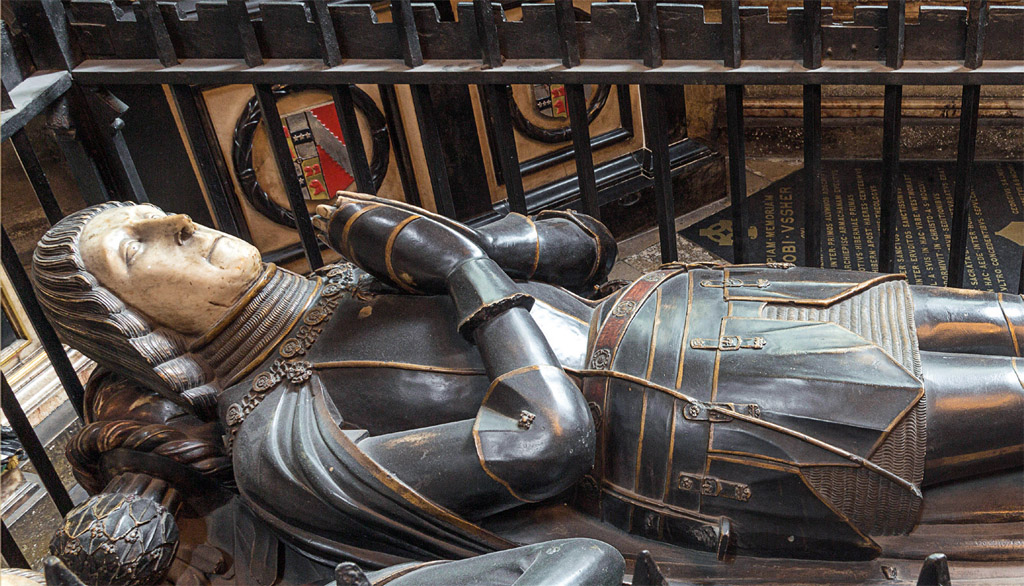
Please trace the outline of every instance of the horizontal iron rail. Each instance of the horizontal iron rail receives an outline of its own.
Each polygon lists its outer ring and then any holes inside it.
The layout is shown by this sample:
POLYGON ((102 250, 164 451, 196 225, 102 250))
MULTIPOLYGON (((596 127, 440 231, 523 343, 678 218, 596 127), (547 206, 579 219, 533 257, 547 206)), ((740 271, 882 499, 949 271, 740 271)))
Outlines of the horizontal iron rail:
MULTIPOLYGON (((477 5, 461 2, 442 21, 442 11, 429 3, 391 2, 392 22, 382 22, 368 4, 333 3, 313 12, 307 2, 230 2, 203 1, 191 7, 176 7, 170 2, 160 2, 161 10, 155 13, 166 29, 177 58, 247 58, 252 64, 268 58, 323 58, 325 44, 335 45, 338 59, 403 59, 410 63, 438 58, 480 60, 486 53, 489 64, 497 65, 497 58, 579 60, 614 59, 653 63, 661 59, 700 59, 729 61, 729 51, 743 52, 743 59, 801 59, 808 41, 801 29, 809 7, 820 13, 813 24, 830 61, 871 60, 884 61, 888 52, 887 9, 883 6, 857 6, 850 21, 835 21, 833 11, 815 0, 789 12, 785 21, 770 20, 768 7, 735 6, 736 22, 743 31, 734 47, 713 42, 730 36, 724 22, 710 22, 702 6, 660 2, 655 9, 632 2, 593 2, 588 6, 589 18, 577 22, 572 2, 523 3, 520 19, 510 20, 501 5, 493 3, 485 12, 477 5), (491 18, 482 36, 477 18, 491 18)), ((85 1, 67 1, 69 33, 84 58, 107 55, 160 58, 161 47, 137 4, 85 1), (81 29, 89 30, 87 35, 75 35, 81 29)), ((950 40, 966 36, 968 30, 965 7, 923 7, 915 23, 905 27, 907 58, 964 60, 970 49, 950 40)), ((996 42, 985 50, 984 59, 1022 59, 1024 52, 1018 41, 1024 13, 1018 6, 992 7, 988 33, 996 42)))
POLYGON ((10 110, 5 110, 0 117, 0 140, 6 140, 18 131, 22 129, 36 116, 43 112, 47 107, 58 99, 72 87, 72 77, 67 71, 36 74, 26 79, 13 88, 9 89, 9 95, 15 107, 10 110))
POLYGON ((410 69, 398 60, 349 61, 327 69, 320 59, 271 59, 257 67, 247 67, 243 60, 184 60, 178 66, 164 68, 157 60, 85 60, 72 71, 75 82, 87 85, 114 84, 363 84, 516 84, 539 83, 592 84, 653 84, 808 85, 1024 85, 1024 64, 1019 61, 987 61, 977 69, 968 69, 958 61, 906 61, 901 69, 893 69, 874 61, 824 62, 820 68, 808 70, 800 63, 788 60, 770 61, 744 60, 741 66, 730 69, 717 61, 665 61, 661 67, 648 68, 639 63, 627 61, 585 61, 576 67, 566 68, 556 62, 506 60, 502 66, 485 69, 478 61, 434 60, 410 69))

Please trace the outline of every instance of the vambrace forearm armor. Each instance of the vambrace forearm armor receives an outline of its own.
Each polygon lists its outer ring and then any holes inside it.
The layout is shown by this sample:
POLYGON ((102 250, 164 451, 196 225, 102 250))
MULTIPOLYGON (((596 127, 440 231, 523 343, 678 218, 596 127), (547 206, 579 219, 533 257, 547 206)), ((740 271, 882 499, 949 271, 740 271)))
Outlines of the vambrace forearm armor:
POLYGON ((519 292, 509 277, 490 258, 464 262, 449 277, 449 289, 458 314, 461 333, 476 342, 492 383, 477 415, 472 432, 480 464, 489 477, 501 485, 518 501, 535 501, 552 496, 574 484, 593 464, 595 434, 588 409, 578 389, 559 364, 542 333, 528 312, 534 298, 519 292))
POLYGON ((496 222, 477 229, 486 252, 513 278, 539 280, 581 292, 588 292, 605 280, 615 260, 617 248, 614 238, 605 226, 590 216, 567 211, 543 211, 532 218, 512 212, 496 222))

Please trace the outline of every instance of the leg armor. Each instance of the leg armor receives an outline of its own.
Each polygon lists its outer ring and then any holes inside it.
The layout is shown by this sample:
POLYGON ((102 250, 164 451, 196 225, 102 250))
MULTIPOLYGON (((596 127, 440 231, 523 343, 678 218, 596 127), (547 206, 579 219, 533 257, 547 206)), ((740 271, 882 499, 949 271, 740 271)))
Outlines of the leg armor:
POLYGON ((1021 357, 1024 350, 1024 297, 1018 295, 924 286, 911 286, 921 351, 962 353, 1021 357))
POLYGON ((1024 466, 1024 360, 1008 357, 929 352, 921 352, 927 403, 927 445, 924 484, 927 485, 1024 466))

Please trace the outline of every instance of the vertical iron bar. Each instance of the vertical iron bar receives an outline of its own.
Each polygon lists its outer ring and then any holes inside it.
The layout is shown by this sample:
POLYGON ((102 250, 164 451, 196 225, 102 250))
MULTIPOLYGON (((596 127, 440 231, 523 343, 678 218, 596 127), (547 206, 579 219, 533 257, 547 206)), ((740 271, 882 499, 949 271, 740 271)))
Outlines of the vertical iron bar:
POLYGON ((742 58, 741 26, 739 14, 739 0, 722 0, 722 19, 723 63, 726 67, 735 68, 740 66, 742 58))
MULTIPOLYGON (((505 185, 507 198, 510 211, 526 215, 528 212, 523 184, 520 164, 511 117, 505 97, 510 87, 506 85, 480 85, 482 97, 486 102, 486 122, 490 127, 495 149, 505 185)), ((490 0, 474 0, 474 13, 483 64, 485 68, 500 67, 503 61, 494 16, 493 8, 490 0)))
MULTIPOLYGON (((441 214, 452 218, 456 217, 446 161, 437 126, 433 102, 428 85, 411 85, 410 89, 425 156, 436 209, 441 214)), ((392 19, 396 26, 404 62, 407 67, 416 67, 423 64, 423 57, 411 3, 400 0, 392 0, 391 6, 392 19)))
MULTIPOLYGON (((745 249, 747 230, 745 226, 746 190, 745 148, 743 106, 744 87, 740 85, 725 85, 729 162, 729 170, 734 263, 747 262, 745 249)), ((723 65, 733 68, 740 67, 742 62, 742 34, 738 0, 723 0, 722 6, 723 38, 723 65)))
POLYGON ((226 0, 230 13, 230 18, 234 19, 239 35, 239 39, 242 47, 245 62, 248 67, 255 67, 263 64, 262 54, 249 14, 247 5, 245 0, 226 0))
POLYGON ((186 138, 193 154, 202 181, 209 198, 218 229, 226 233, 251 241, 250 235, 240 206, 235 195, 234 188, 227 176, 226 166, 222 169, 217 160, 223 160, 219 148, 212 147, 215 137, 209 134, 204 122, 205 108, 197 88, 187 85, 170 85, 169 89, 184 129, 186 138))
MULTIPOLYGON (((565 87, 567 102, 581 202, 584 213, 600 220, 600 207, 595 175, 585 92, 581 84, 566 84, 565 87)), ((555 0, 556 25, 560 40, 561 54, 563 66, 567 68, 579 66, 581 59, 572 0, 555 0)))
POLYGON ((342 84, 330 86, 331 93, 349 158, 357 188, 361 193, 376 194, 376 189, 364 146, 357 118, 350 84, 342 84))
POLYGON ((804 67, 808 69, 821 68, 822 56, 821 17, 821 0, 804 0, 803 9, 804 39, 803 43, 804 55, 804 67))
POLYGON ((675 262, 678 258, 675 228, 674 197, 668 148, 668 130, 665 97, 662 87, 650 85, 640 85, 645 142, 652 155, 653 186, 659 232, 662 263, 675 262))
POLYGON ((412 96, 422 143, 427 164, 429 176, 434 198, 436 211, 449 218, 456 218, 456 212, 452 196, 447 165, 437 126, 437 120, 430 92, 429 85, 411 85, 412 96))
POLYGON ((488 121, 493 130, 494 144, 505 183, 507 197, 510 211, 523 214, 528 213, 519 159, 510 112, 505 98, 508 86, 502 85, 482 85, 481 87, 488 105, 487 111, 488 121))
POLYGON ((894 70, 902 67, 904 62, 905 44, 905 0, 889 0, 887 10, 887 34, 886 57, 886 65, 894 70))
POLYGON ((814 84, 804 85, 803 94, 804 122, 804 161, 805 249, 805 266, 818 267, 821 263, 821 145, 821 86, 814 84))
MULTIPOLYGON (((376 193, 356 117, 350 85, 331 85, 331 94, 352 168, 357 190, 363 193, 374 194, 376 193)), ((318 28, 318 38, 324 63, 328 67, 338 66, 343 61, 336 33, 326 0, 313 0, 312 5, 313 20, 318 28)))
POLYGON ((321 49, 324 63, 328 67, 333 67, 341 64, 343 60, 340 50, 336 33, 326 0, 313 0, 312 5, 312 12, 315 23, 318 28, 318 38, 321 49))
POLYGON ((965 67, 969 69, 975 69, 981 66, 983 61, 984 35, 987 16, 988 4, 987 0, 970 0, 968 9, 967 36, 965 46, 965 67))
POLYGON ((95 205, 111 199, 101 174, 81 137, 80 130, 71 118, 69 101, 67 97, 62 97, 50 107, 47 116, 46 126, 62 153, 78 188, 87 205, 95 205))
POLYGON ((563 66, 569 68, 577 66, 581 63, 581 56, 576 31, 575 14, 572 0, 555 0, 555 7, 556 25, 558 32, 563 66))
MULTIPOLYGON (((651 152, 657 220, 659 228, 660 248, 663 263, 673 262, 678 259, 678 253, 675 228, 674 194, 668 148, 670 128, 666 103, 668 86, 640 85, 645 143, 651 152)), ((644 65, 651 68, 662 66, 661 46, 656 3, 650 2, 641 2, 637 5, 641 31, 641 43, 644 65)))
MULTIPOLYGON (((821 150, 822 146, 821 125, 821 86, 817 84, 808 84, 803 87, 804 164, 805 252, 805 266, 817 267, 821 265, 821 219, 822 213, 821 190, 821 150)), ((819 0, 805 0, 803 4, 804 32, 804 68, 811 69, 820 68, 822 55, 821 28, 821 5, 819 0)))
POLYGON ((565 86, 570 124, 574 148, 574 154, 583 211, 596 219, 600 219, 600 206, 597 189, 587 111, 587 105, 583 86, 578 84, 569 84, 565 86))
POLYGON ((149 199, 122 132, 125 122, 120 118, 116 118, 106 130, 109 134, 108 138, 115 154, 115 170, 122 183, 125 196, 138 203, 149 203, 149 199))
POLYGON ((4 520, 0 520, 0 546, 2 546, 2 556, 9 566, 13 568, 30 569, 30 565, 24 554, 11 534, 4 520))
POLYGON ((394 85, 378 85, 378 89, 381 99, 390 140, 395 150, 395 156, 403 189, 404 198, 407 203, 418 206, 422 204, 408 143, 405 134, 400 108, 394 87, 394 85))
POLYGON ((76 110, 86 115, 85 123, 96 136, 97 143, 96 147, 108 161, 111 180, 121 198, 141 203, 148 203, 148 197, 122 131, 125 125, 122 116, 129 110, 128 106, 104 87, 86 87, 76 86, 70 92, 73 105, 78 104, 76 110))
POLYGON ((2 257, 2 264, 31 323, 72 405, 81 419, 83 414, 84 389, 56 333, 45 316, 33 292, 31 283, 5 230, 0 227, 0 257, 2 257))
MULTIPOLYGON (((962 88, 962 96, 951 231, 950 256, 948 266, 947 287, 963 287, 966 255, 968 222, 973 183, 972 171, 975 155, 981 89, 979 85, 967 85, 962 88)), ((986 0, 969 0, 965 52, 965 68, 974 69, 982 65, 984 31, 988 4, 986 0)))
POLYGON ((43 169, 38 160, 25 129, 20 129, 11 136, 12 144, 31 183, 35 194, 51 226, 59 221, 64 215, 61 210, 43 169))
POLYGON ((392 0, 391 5, 392 20, 396 26, 404 62, 407 67, 416 67, 423 64, 423 58, 413 13, 411 2, 404 0, 392 0))
POLYGON ((641 32, 641 46, 644 65, 650 68, 660 67, 663 62, 656 2, 637 2, 637 6, 641 32))
POLYGON ((725 89, 726 93, 726 106, 731 206, 731 213, 733 229, 733 262, 738 264, 748 262, 745 245, 747 236, 745 209, 746 205, 746 180, 743 99, 744 87, 740 85, 726 85, 725 89))
POLYGON ((269 85, 256 84, 254 88, 265 125, 265 129, 295 220, 301 243, 311 270, 316 270, 323 265, 321 253, 295 170, 288 143, 281 121, 275 97, 269 85))
POLYGON ((964 280, 969 212, 972 193, 972 170, 975 154, 980 95, 980 86, 976 85, 963 86, 960 120, 951 230, 951 241, 949 253, 947 287, 964 287, 964 280))
POLYGON ((899 222, 899 213, 898 192, 900 180, 899 160, 900 153, 902 86, 896 85, 885 85, 884 101, 882 163, 882 185, 879 216, 879 238, 878 259, 879 271, 889 273, 895 272, 895 249, 896 233, 899 222))
MULTIPOLYGON (((360 132, 350 84, 332 85, 330 90, 353 172, 357 190, 363 193, 376 194, 376 190, 360 132)), ((337 37, 329 11, 326 0, 313 0, 313 16, 319 28, 319 37, 324 62, 329 68, 343 63, 337 37)))
POLYGON ((473 4, 478 38, 481 50, 481 57, 486 68, 499 67, 503 64, 500 49, 500 44, 494 19, 494 14, 491 0, 474 0, 473 4))
POLYGON ((140 8, 138 15, 142 16, 140 24, 149 31, 155 46, 159 61, 165 67, 170 67, 178 64, 176 53, 161 12, 156 0, 140 0, 139 4, 140 8))
POLYGON ((0 395, 2 410, 30 459, 48 493, 62 517, 66 515, 74 506, 70 496, 55 469, 44 447, 35 432, 25 413, 19 403, 4 374, 2 380, 2 395, 0 395))
MULTIPOLYGON (((895 272, 895 242, 899 216, 898 205, 900 142, 902 119, 902 85, 886 85, 884 97, 882 162, 882 189, 880 199, 878 265, 881 272, 895 272)), ((887 23, 886 65, 893 69, 901 68, 904 60, 905 32, 905 0, 888 0, 887 23)))

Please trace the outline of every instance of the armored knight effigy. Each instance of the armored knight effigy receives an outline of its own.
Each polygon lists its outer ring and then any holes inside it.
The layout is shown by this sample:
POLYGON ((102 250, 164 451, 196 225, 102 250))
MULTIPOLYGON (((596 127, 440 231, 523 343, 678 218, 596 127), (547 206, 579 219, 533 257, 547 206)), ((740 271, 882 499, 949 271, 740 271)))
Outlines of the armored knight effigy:
POLYGON ((315 224, 322 240, 349 261, 303 276, 260 262, 258 251, 241 241, 146 204, 108 203, 71 214, 46 233, 35 252, 33 276, 40 300, 64 340, 103 366, 87 387, 87 425, 67 448, 77 476, 93 496, 69 515, 52 548, 73 570, 117 583, 150 583, 187 574, 217 583, 299 583, 332 580, 342 561, 380 572, 357 578, 372 583, 484 582, 531 566, 541 542, 567 537, 602 539, 567 545, 557 561, 594 584, 621 581, 622 558, 648 549, 670 576, 704 583, 846 581, 890 584, 914 579, 929 553, 970 562, 969 575, 1008 580, 1020 573, 1024 467, 1024 299, 1016 295, 909 286, 903 276, 768 265, 669 265, 618 287, 604 284, 617 247, 601 223, 571 211, 516 215, 476 230, 403 203, 344 193, 332 206, 320 206, 315 224), (186 543, 178 526, 199 523, 204 543, 186 543), (474 567, 437 561, 484 559, 474 567))

